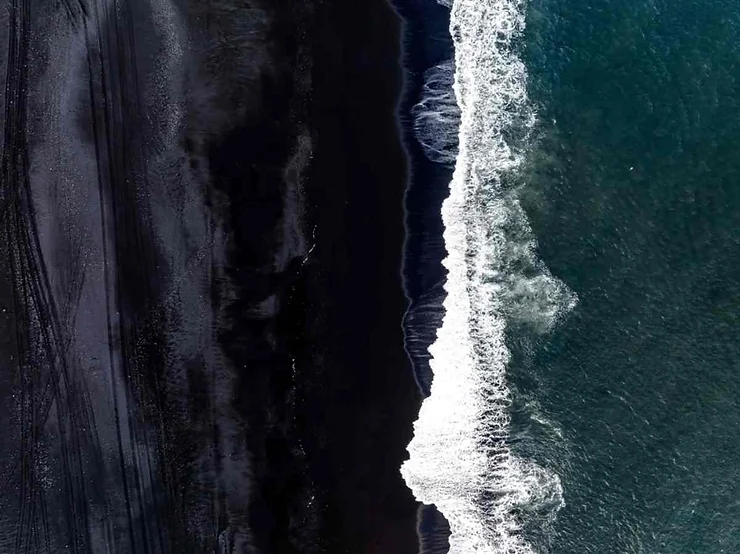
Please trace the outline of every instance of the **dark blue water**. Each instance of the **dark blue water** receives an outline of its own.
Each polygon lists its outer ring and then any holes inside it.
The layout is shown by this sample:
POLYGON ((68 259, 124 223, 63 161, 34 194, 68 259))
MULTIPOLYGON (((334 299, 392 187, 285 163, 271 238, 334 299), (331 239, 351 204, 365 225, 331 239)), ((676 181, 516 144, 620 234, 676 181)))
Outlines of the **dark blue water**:
POLYGON ((560 474, 566 502, 548 534, 527 528, 532 542, 542 550, 560 554, 599 553, 740 553, 740 238, 740 5, 730 1, 530 0, 523 53, 530 75, 529 93, 539 112, 538 142, 532 149, 522 196, 545 264, 579 296, 579 304, 552 334, 535 342, 509 333, 514 357, 509 370, 515 401, 513 411, 514 448, 560 474), (539 425, 530 418, 533 402, 553 425, 539 425))

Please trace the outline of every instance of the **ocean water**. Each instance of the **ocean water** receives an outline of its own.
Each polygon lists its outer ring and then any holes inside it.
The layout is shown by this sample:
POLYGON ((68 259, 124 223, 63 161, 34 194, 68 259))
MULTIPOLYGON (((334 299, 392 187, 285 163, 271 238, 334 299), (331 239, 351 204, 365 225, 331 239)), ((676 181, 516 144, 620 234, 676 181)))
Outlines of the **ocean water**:
MULTIPOLYGON (((436 506, 450 523, 450 553, 740 553, 740 386, 737 380, 740 321, 740 113, 740 8, 727 1, 693 1, 455 0, 450 7, 450 29, 454 42, 454 91, 459 110, 456 141, 448 141, 455 161, 436 155, 438 163, 455 163, 443 208, 446 278, 443 322, 430 349, 434 380, 419 417, 402 474, 419 501, 436 506)), ((436 88, 428 93, 430 113, 444 105, 436 88)))
POLYGON ((508 323, 536 334, 547 332, 562 314, 575 304, 575 296, 540 263, 535 254, 534 239, 519 200, 520 170, 535 120, 526 92, 526 68, 516 52, 516 42, 524 30, 525 16, 522 3, 493 0, 483 1, 461 0, 451 6, 450 29, 455 48, 454 60, 427 71, 427 83, 441 80, 440 75, 454 66, 454 91, 459 113, 449 109, 436 87, 427 86, 415 112, 416 135, 430 159, 446 163, 447 157, 438 155, 438 144, 452 141, 429 141, 427 137, 446 136, 439 128, 458 129, 454 172, 442 210, 447 257, 442 262, 447 271, 443 322, 429 351, 434 379, 415 426, 415 435, 409 447, 410 458, 400 470, 418 500, 435 506, 443 513, 450 525, 450 552, 530 552, 517 511, 524 509, 540 512, 548 522, 562 504, 562 490, 558 476, 544 467, 513 453, 508 442, 511 398, 505 373, 510 354, 505 340, 508 323))

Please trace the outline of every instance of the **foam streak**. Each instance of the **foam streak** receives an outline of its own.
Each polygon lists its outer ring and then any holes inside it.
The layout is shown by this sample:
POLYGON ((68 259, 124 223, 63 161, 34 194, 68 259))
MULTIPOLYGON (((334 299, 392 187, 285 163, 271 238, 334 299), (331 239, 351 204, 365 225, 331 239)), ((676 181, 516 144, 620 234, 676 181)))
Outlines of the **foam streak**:
POLYGON ((454 0, 449 28, 455 44, 455 94, 460 113, 457 156, 450 192, 442 208, 447 256, 442 264, 448 270, 444 321, 430 350, 434 375, 430 397, 423 403, 409 448, 410 458, 401 468, 402 475, 420 502, 435 504, 451 523, 450 554, 487 553, 530 553, 536 550, 521 537, 522 522, 513 514, 522 506, 555 514, 563 504, 558 476, 513 454, 507 446, 510 396, 505 374, 509 355, 505 342, 506 323, 522 319, 536 331, 546 331, 575 301, 575 297, 540 264, 535 255, 534 240, 511 182, 515 180, 535 118, 527 99, 525 66, 516 54, 513 42, 524 30, 524 3, 516 0, 454 0))

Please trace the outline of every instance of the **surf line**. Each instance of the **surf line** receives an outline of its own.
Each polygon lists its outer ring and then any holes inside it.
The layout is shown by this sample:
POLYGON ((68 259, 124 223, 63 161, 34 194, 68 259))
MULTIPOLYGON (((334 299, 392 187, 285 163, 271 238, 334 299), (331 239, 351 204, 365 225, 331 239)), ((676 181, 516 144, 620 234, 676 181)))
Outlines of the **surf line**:
POLYGON ((564 505, 559 476, 513 454, 508 446, 510 392, 505 378, 509 354, 505 341, 506 322, 521 318, 539 331, 547 331, 563 313, 573 307, 577 298, 536 259, 534 238, 515 190, 508 186, 524 159, 528 138, 537 121, 526 92, 526 68, 516 52, 515 42, 525 29, 525 2, 521 0, 454 0, 451 6, 450 30, 455 49, 453 89, 460 114, 454 173, 442 209, 447 256, 442 262, 447 272, 445 314, 435 342, 429 348, 434 376, 429 397, 424 399, 408 450, 411 458, 402 465, 401 474, 419 502, 436 505, 450 523, 450 554, 489 553, 523 554, 536 552, 522 536, 522 522, 513 514, 520 506, 546 508, 554 514, 564 505))

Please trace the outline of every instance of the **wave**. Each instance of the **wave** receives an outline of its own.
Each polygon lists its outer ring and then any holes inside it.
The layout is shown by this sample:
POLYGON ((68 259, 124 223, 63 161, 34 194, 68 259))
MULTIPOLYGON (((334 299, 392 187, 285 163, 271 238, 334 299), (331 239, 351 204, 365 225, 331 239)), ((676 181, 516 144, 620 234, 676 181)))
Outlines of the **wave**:
POLYGON ((430 395, 423 403, 408 450, 410 457, 400 471, 419 502, 435 505, 450 523, 450 553, 535 553, 523 536, 523 514, 531 514, 541 526, 548 526, 564 503, 561 485, 557 474, 513 454, 508 445, 510 394, 505 377, 509 355, 504 336, 510 324, 526 324, 533 332, 544 333, 577 302, 575 295, 549 273, 536 256, 536 243, 518 198, 521 166, 536 118, 526 95, 526 68, 517 55, 515 43, 525 29, 524 3, 516 0, 454 0, 449 28, 455 44, 454 91, 459 110, 458 149, 449 195, 441 207, 447 256, 442 262, 447 271, 445 313, 437 338, 429 350, 434 375, 430 395))
POLYGON ((421 145, 426 157, 434 162, 452 165, 456 159, 458 151, 458 132, 460 121, 460 111, 455 98, 453 87, 455 69, 453 60, 448 60, 425 71, 424 76, 424 82, 421 100, 413 106, 411 111, 414 123, 414 135, 421 145))

